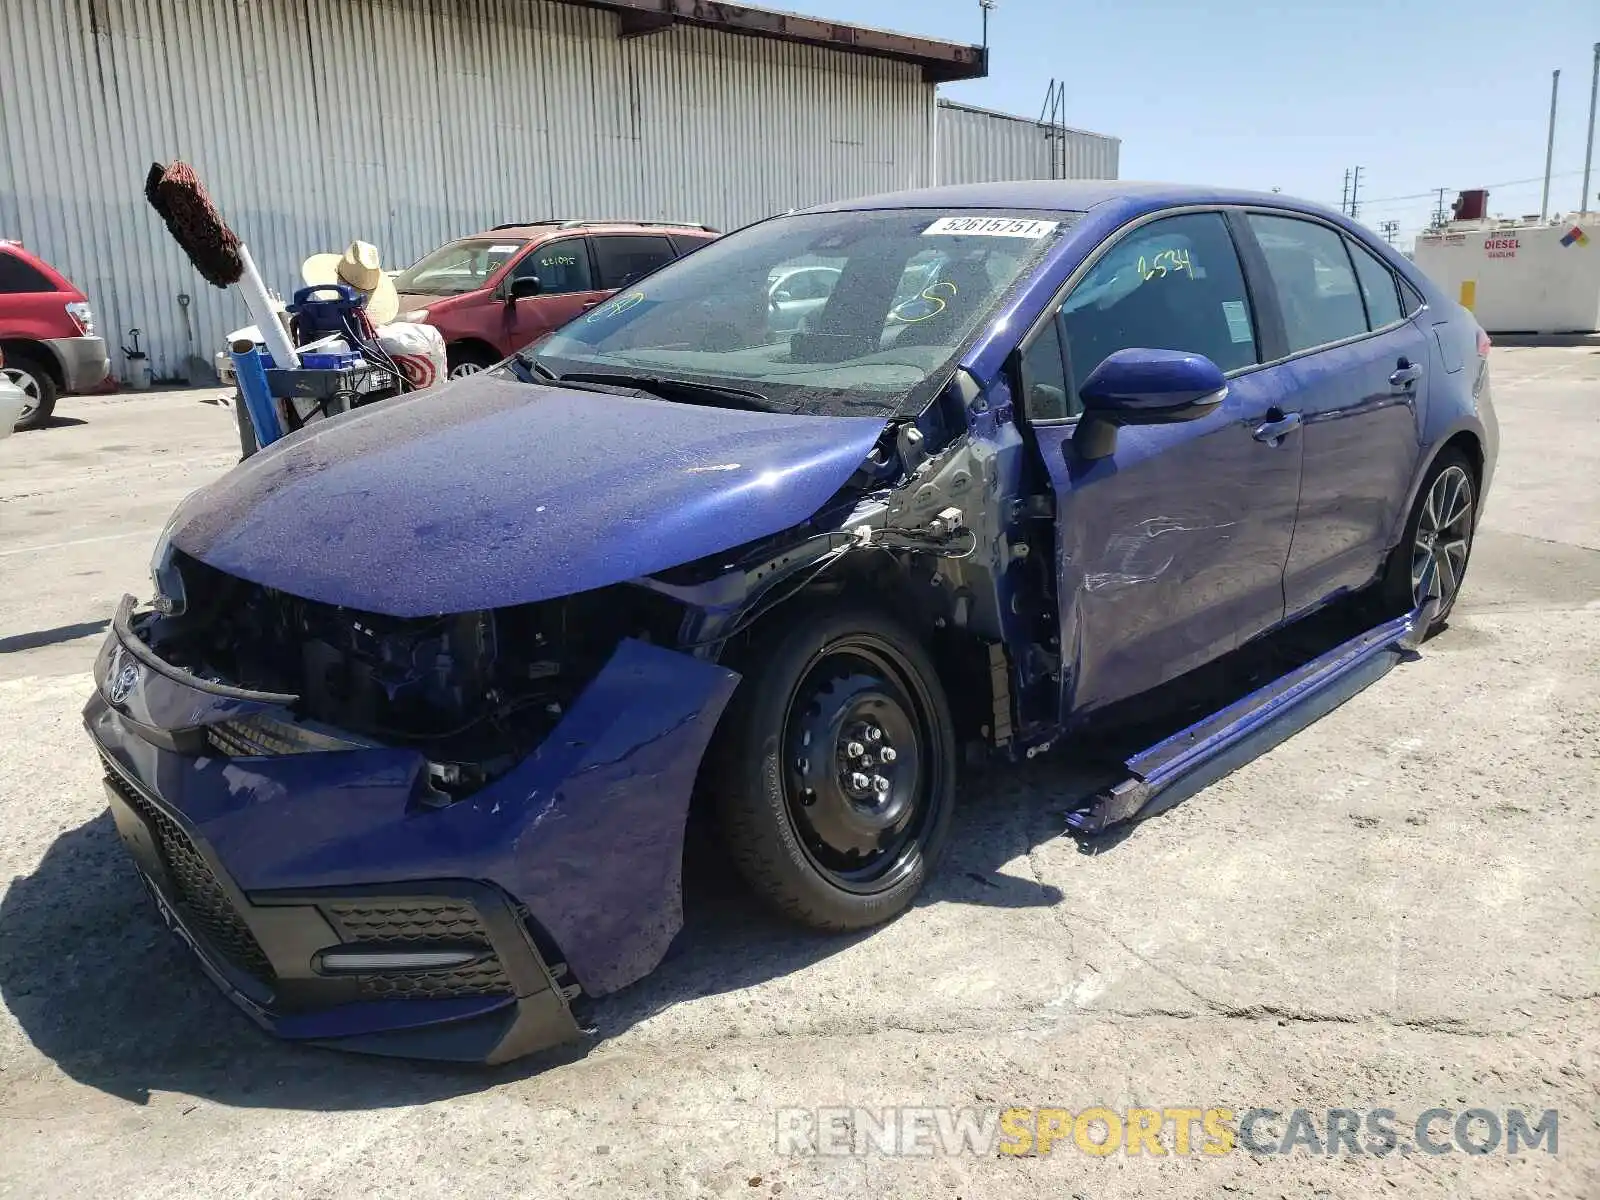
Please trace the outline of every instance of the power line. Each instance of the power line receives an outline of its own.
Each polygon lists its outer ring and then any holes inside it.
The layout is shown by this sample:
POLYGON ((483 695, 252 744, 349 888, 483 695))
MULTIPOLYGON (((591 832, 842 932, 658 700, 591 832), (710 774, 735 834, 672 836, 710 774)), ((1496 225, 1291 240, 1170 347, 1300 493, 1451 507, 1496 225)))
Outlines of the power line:
MULTIPOLYGON (((1362 202, 1368 206, 1393 202, 1435 198, 1440 189, 1433 189, 1427 192, 1372 199, 1362 202)), ((1481 185, 1486 189, 1502 188, 1526 184, 1542 183, 1544 179, 1543 175, 1526 179, 1503 181, 1481 185)), ((1581 169, 1566 172, 1554 173, 1550 178, 1566 178, 1582 175, 1581 169)))

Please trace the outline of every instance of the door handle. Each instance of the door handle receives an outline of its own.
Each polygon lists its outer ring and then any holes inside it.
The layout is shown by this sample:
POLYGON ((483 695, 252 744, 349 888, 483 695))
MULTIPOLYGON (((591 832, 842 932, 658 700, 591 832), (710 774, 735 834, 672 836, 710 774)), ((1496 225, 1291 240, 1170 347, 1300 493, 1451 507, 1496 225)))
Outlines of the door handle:
POLYGON ((1297 412, 1280 415, 1259 425, 1253 432, 1254 439, 1274 447, 1281 444, 1286 437, 1300 428, 1302 424, 1302 415, 1297 412))
POLYGON ((1401 359, 1397 365, 1397 369, 1389 376, 1389 381, 1392 387, 1399 389, 1408 388, 1422 376, 1422 368, 1409 362, 1405 359, 1401 359))

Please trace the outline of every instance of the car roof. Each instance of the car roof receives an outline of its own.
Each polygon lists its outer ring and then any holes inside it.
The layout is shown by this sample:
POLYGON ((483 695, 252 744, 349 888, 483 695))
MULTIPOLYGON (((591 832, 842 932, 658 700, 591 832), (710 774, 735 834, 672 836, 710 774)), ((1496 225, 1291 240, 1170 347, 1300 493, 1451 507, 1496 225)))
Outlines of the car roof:
POLYGON ((1279 194, 1201 185, 1115 180, 1025 180, 944 186, 889 193, 821 206, 807 211, 823 212, 902 208, 999 209, 1016 208, 1046 211, 1083 212, 1104 204, 1119 203, 1133 210, 1149 210, 1172 206, 1206 204, 1258 204, 1326 215, 1333 211, 1321 205, 1279 194))
POLYGON ((591 220, 550 220, 502 224, 458 240, 503 237, 507 238, 540 239, 559 233, 587 232, 636 233, 646 234, 677 233, 705 236, 717 234, 716 230, 707 225, 689 222, 591 220))

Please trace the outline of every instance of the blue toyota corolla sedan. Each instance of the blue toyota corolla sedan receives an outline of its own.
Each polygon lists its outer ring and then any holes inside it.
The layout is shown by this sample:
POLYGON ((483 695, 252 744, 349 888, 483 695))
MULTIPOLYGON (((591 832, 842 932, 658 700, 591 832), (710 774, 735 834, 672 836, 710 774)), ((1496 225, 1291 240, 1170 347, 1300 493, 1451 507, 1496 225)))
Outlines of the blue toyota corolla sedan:
POLYGON ((185 500, 160 538, 149 604, 122 601, 85 712, 118 828, 157 908, 217 984, 260 1023, 286 1038, 382 1053, 495 1062, 578 1036, 585 1004, 652 971, 681 925, 680 876, 686 818, 694 803, 757 895, 817 930, 861 929, 905 910, 949 840, 959 764, 975 755, 1104 754, 1103 730, 1181 688, 1215 702, 1113 759, 1104 789, 1062 806, 1084 832, 1153 813, 1196 770, 1236 760, 1276 720, 1325 709, 1442 624, 1460 589, 1497 450, 1484 335, 1471 316, 1363 228, 1317 206, 1269 195, 1158 185, 1032 182, 918 191, 827 206, 757 223, 662 269, 491 372, 306 427, 185 500), (1367 614, 1348 634, 1225 697, 1193 681, 1338 608, 1367 614))

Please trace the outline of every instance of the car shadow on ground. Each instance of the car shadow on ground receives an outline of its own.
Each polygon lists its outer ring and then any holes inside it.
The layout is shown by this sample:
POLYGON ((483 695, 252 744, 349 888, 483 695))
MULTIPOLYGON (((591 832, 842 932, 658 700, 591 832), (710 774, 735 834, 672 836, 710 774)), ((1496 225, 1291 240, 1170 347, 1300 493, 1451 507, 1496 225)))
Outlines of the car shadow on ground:
MULTIPOLYGON (((207 981, 187 950, 163 927, 134 873, 107 812, 57 838, 32 874, 14 879, 0 904, 0 998, 38 1052, 78 1082, 133 1103, 146 1104, 154 1092, 174 1092, 232 1106, 338 1111, 418 1104, 473 1093, 571 1061, 654 1014, 698 997, 727 993, 792 973, 873 935, 818 936, 761 909, 707 839, 691 836, 685 871, 686 924, 661 966, 639 983, 595 1003, 587 1015, 596 1032, 583 1042, 496 1068, 476 1068, 364 1057, 287 1044, 260 1031, 207 981)), ((1047 906, 1060 901, 1060 891, 1000 869, 1043 839, 1062 834, 1068 805, 1038 799, 1071 784, 1071 772, 1032 763, 1023 767, 989 769, 967 779, 946 859, 918 903, 959 903, 1011 907, 1047 906)))
POLYGON ((81 418, 56 415, 52 414, 43 424, 32 429, 17 429, 14 434, 39 433, 51 429, 87 425, 89 422, 81 418))
POLYGON ((110 625, 108 618, 17 634, 0 639, 0 654, 13 653, 81 639, 101 633, 110 625))

